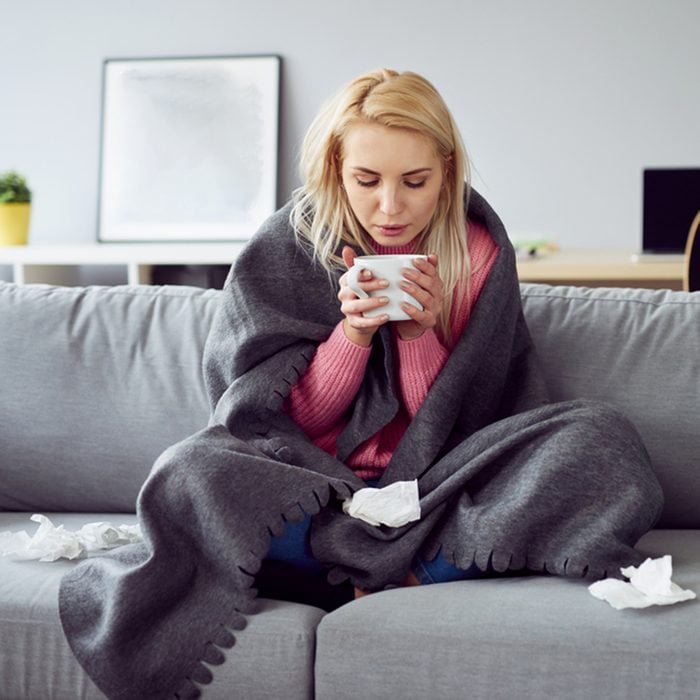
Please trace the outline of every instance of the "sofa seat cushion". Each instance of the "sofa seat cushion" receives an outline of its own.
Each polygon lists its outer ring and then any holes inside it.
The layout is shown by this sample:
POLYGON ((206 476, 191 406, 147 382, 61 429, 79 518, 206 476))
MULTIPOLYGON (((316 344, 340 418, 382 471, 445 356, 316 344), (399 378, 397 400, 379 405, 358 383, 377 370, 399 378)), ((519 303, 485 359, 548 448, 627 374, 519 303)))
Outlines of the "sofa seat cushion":
MULTIPOLYGON (((700 600, 692 601, 669 607, 618 611, 589 594, 583 581, 541 576, 484 579, 386 591, 361 598, 325 616, 317 631, 316 697, 322 700, 365 697, 376 699, 415 698, 622 698, 647 698, 684 699, 696 696, 700 683, 700 600)), ((674 582, 700 593, 700 539, 696 530, 658 531, 647 533, 638 546, 646 556, 673 555, 674 582)))
MULTIPOLYGON (((58 589, 61 576, 75 564, 64 559, 56 562, 18 561, 0 555, 0 698, 43 700, 50 698, 92 699, 104 697, 83 671, 73 656, 63 634, 58 613, 58 589)), ((227 658, 221 667, 213 667, 214 682, 206 688, 205 698, 240 698, 265 700, 275 697, 306 699, 313 697, 313 669, 315 645, 315 630, 325 611, 307 605, 260 599, 258 613, 251 616, 245 629, 235 633, 237 641, 232 649, 224 650, 227 658)), ((95 514, 47 514, 52 522, 72 531, 89 522, 109 521, 116 525, 136 523, 135 515, 95 514)), ((38 526, 29 519, 31 513, 0 512, 0 532, 25 530, 31 535, 38 526)))

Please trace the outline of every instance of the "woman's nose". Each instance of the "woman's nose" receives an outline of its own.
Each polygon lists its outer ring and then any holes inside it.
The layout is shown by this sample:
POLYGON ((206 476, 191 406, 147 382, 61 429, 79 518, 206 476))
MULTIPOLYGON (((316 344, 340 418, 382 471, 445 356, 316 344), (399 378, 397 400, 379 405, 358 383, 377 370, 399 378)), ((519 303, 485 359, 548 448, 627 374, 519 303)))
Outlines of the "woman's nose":
POLYGON ((381 212, 389 216, 399 213, 403 206, 399 195, 395 188, 387 187, 380 192, 380 208, 381 212))

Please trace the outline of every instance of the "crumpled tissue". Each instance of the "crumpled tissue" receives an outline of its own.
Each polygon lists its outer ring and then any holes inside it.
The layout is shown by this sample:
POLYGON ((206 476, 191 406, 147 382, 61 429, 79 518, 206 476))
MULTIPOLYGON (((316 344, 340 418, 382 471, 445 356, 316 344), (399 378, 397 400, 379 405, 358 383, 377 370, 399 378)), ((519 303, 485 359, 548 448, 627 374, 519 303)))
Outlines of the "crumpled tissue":
POLYGON ((346 514, 375 526, 382 525, 393 527, 398 527, 420 519, 421 513, 417 480, 410 481, 398 481, 382 488, 367 487, 356 491, 351 498, 347 499, 343 502, 343 510, 346 514))
POLYGON ((30 519, 40 525, 32 537, 26 531, 0 532, 0 555, 9 556, 17 560, 35 560, 51 562, 60 558, 73 559, 84 557, 91 552, 142 541, 142 534, 139 524, 115 526, 108 522, 96 522, 83 525, 79 530, 74 532, 65 530, 64 526, 55 526, 48 517, 38 514, 33 514, 30 519))
POLYGON ((624 581, 610 578, 598 581, 589 586, 589 590, 595 597, 607 602, 616 609, 635 608, 643 608, 655 605, 669 605, 696 598, 695 592, 681 588, 671 580, 672 572, 672 558, 669 554, 660 558, 654 559, 648 558, 638 567, 620 568, 621 573, 630 581, 624 581))

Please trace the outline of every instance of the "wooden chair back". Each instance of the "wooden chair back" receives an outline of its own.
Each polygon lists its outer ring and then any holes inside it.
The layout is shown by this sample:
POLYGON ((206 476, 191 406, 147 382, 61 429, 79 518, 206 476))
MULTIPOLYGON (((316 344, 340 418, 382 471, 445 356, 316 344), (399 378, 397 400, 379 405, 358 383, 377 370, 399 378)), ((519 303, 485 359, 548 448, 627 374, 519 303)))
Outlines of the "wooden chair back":
POLYGON ((700 211, 698 211, 691 225, 686 245, 684 257, 684 272, 683 289, 686 291, 700 291, 700 211))

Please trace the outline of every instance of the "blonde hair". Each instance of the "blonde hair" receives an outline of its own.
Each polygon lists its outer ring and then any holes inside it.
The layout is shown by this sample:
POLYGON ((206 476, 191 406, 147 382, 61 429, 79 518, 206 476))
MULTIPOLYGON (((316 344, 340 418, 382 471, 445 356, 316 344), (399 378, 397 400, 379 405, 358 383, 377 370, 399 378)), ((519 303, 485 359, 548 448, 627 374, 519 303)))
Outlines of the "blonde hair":
POLYGON ((344 268, 339 254, 342 243, 352 244, 368 254, 372 254, 371 239, 356 219, 340 181, 344 139, 350 128, 359 122, 412 130, 430 138, 444 167, 444 180, 435 212, 429 224, 416 240, 414 253, 437 253, 445 293, 443 310, 438 321, 438 329, 443 337, 449 338, 449 322, 454 290, 458 283, 469 281, 470 267, 465 228, 464 198, 468 191, 469 169, 467 156, 460 134, 445 102, 431 83, 416 73, 380 69, 354 79, 337 93, 323 108, 312 123, 303 141, 300 162, 301 187, 294 192, 290 220, 299 240, 311 247, 314 258, 330 273, 344 268))

